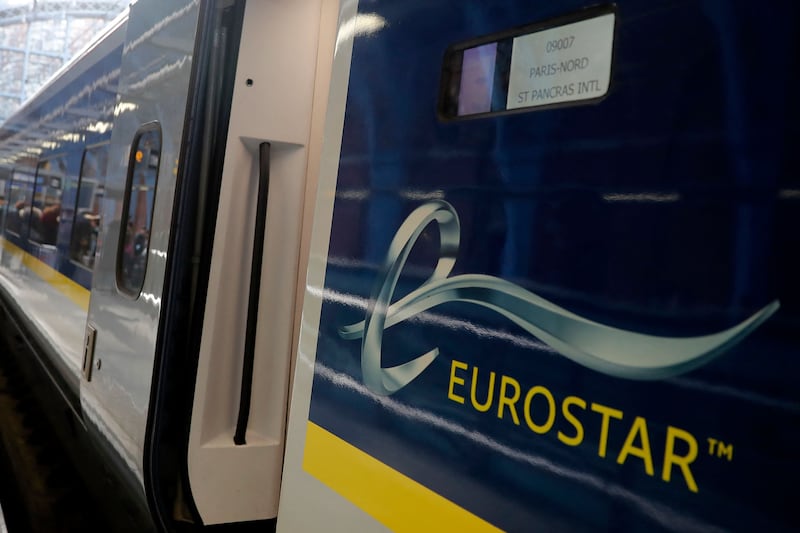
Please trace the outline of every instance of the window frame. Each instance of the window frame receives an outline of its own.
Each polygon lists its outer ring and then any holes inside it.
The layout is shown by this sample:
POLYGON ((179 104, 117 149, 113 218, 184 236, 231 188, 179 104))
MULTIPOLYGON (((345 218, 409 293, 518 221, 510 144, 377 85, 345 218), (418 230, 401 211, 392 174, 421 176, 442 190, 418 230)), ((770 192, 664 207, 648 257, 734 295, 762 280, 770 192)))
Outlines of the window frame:
MULTIPOLYGON (((93 271, 95 263, 94 262, 92 268, 76 259, 72 256, 73 245, 76 235, 81 188, 84 178, 84 167, 88 152, 104 147, 106 147, 106 167, 103 178, 103 187, 105 187, 105 180, 107 179, 108 171, 110 141, 106 140, 85 146, 82 153, 77 182, 76 185, 75 202, 73 210, 72 223, 67 254, 70 261, 74 264, 86 270, 93 271)), ((100 223, 102 220, 102 214, 100 214, 100 223)))
POLYGON ((13 177, 13 167, 7 167, 7 173, 5 178, 1 178, 4 182, 2 186, 2 198, 5 204, 2 208, 2 216, 0 219, 0 235, 5 235, 5 224, 10 203, 9 198, 11 184, 13 177))
MULTIPOLYGON (((33 198, 35 191, 35 186, 38 169, 39 158, 35 159, 36 164, 33 167, 33 174, 27 171, 30 167, 22 166, 24 167, 16 166, 12 168, 7 187, 7 203, 16 181, 17 185, 21 180, 17 179, 18 173, 32 177, 31 188, 31 207, 33 204, 33 198)), ((30 219, 27 225, 22 224, 22 222, 17 215, 17 231, 9 229, 7 223, 8 207, 3 222, 3 235, 10 235, 19 239, 21 243, 25 243, 29 241, 30 225, 30 219)))
MULTIPOLYGON (((41 168, 44 164, 61 159, 64 163, 65 170, 64 175, 58 178, 60 185, 59 204, 63 196, 65 182, 68 177, 68 153, 58 153, 43 157, 39 157, 36 164, 35 169, 33 185, 30 208, 32 214, 36 197, 37 186, 40 184, 41 172, 41 168)), ((27 231, 25 239, 30 243, 40 246, 49 246, 56 247, 58 238, 58 228, 59 222, 56 227, 56 238, 54 242, 46 242, 42 238, 42 231, 39 232, 40 239, 34 239, 32 234, 33 214, 28 217, 27 231)), ((42 195, 42 207, 38 209, 43 213, 46 206, 46 202, 48 198, 48 191, 52 188, 49 181, 43 184, 42 195)))
POLYGON ((136 153, 142 137, 149 132, 157 131, 159 143, 158 158, 159 159, 154 181, 151 211, 155 208, 156 196, 161 167, 161 156, 163 149, 163 132, 159 121, 153 121, 143 124, 138 128, 130 145, 122 209, 119 227, 119 232, 115 265, 115 283, 118 293, 136 301, 141 294, 146 277, 147 267, 149 261, 150 239, 152 232, 152 217, 148 234, 148 241, 144 253, 145 257, 143 268, 144 272, 139 286, 135 291, 126 286, 123 280, 123 265, 125 242, 127 235, 127 221, 130 215, 130 211, 134 174, 136 167, 136 153))

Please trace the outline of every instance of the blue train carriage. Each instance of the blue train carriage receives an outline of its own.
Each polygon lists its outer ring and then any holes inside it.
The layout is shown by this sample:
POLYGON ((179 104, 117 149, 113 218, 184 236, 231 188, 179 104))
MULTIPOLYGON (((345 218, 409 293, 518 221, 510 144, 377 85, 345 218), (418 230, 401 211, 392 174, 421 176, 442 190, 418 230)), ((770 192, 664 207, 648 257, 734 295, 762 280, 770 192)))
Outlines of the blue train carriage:
POLYGON ((4 306, 36 336, 36 342, 46 354, 40 360, 58 381, 73 410, 78 407, 83 332, 86 320, 108 159, 107 150, 116 99, 124 21, 122 16, 68 65, 63 68, 0 128, 0 183, 2 199, 0 275, 4 306))
POLYGON ((278 531, 323 531, 338 523, 353 531, 655 531, 793 531, 800 527, 793 489, 800 474, 800 401, 798 349, 800 182, 792 164, 792 140, 798 138, 798 107, 790 91, 798 82, 797 59, 797 6, 777 1, 767 9, 745 2, 621 1, 598 5, 581 2, 393 2, 376 0, 344 4, 332 81, 321 170, 288 432, 278 531))
POLYGON ((5 210, 0 284, 4 305, 28 337, 55 391, 54 414, 67 402, 90 454, 87 474, 98 473, 119 530, 236 525, 285 531, 666 530, 793 530, 800 525, 787 490, 798 473, 797 305, 798 184, 789 167, 789 140, 796 137, 798 109, 789 96, 796 77, 796 7, 787 1, 759 11, 742 2, 620 1, 614 4, 504 2, 235 2, 138 0, 115 26, 28 104, 0 134, 5 210), (58 202, 60 209, 53 243, 41 219, 58 202))

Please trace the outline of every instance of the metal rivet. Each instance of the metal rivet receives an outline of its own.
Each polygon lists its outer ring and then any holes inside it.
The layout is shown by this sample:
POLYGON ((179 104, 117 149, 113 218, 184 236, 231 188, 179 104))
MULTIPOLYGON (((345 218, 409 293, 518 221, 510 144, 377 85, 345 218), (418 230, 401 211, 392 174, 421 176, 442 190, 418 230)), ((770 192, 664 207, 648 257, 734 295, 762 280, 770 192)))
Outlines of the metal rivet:
POLYGON ((246 81, 246 85, 249 87, 253 86, 254 82, 253 79, 248 78, 246 81))

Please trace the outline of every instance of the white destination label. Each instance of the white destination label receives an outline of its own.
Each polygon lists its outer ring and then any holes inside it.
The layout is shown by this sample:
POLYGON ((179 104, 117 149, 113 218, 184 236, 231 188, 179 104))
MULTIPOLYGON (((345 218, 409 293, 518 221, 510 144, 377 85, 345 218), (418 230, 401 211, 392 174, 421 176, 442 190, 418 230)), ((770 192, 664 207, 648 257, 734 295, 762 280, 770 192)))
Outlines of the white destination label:
POLYGON ((515 38, 513 42, 507 103, 506 109, 514 109, 596 98, 607 94, 610 81, 615 14, 608 14, 599 17, 515 38))

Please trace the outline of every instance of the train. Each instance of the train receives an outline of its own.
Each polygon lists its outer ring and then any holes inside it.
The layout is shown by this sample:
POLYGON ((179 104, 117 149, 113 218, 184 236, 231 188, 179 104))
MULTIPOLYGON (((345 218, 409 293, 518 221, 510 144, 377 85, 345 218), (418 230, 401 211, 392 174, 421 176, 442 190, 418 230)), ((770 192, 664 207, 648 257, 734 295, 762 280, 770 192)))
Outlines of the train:
POLYGON ((796 531, 800 526, 793 488, 800 477, 800 177, 794 165, 800 110, 791 88, 800 85, 798 5, 788 0, 759 5, 747 0, 482 1, 301 0, 137 0, 0 127, 0 301, 4 318, 27 343, 30 355, 18 356, 64 446, 83 462, 80 470, 122 531, 796 531))

